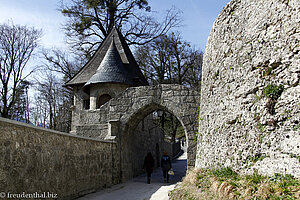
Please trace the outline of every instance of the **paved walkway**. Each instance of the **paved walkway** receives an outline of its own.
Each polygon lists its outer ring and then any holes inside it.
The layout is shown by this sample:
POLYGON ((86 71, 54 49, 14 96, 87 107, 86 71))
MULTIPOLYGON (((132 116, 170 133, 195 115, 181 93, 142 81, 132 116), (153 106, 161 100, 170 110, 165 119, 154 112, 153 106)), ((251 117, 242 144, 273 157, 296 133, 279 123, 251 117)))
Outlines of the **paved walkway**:
POLYGON ((146 179, 146 174, 144 174, 124 183, 112 186, 111 188, 105 189, 98 192, 87 195, 78 199, 83 200, 168 200, 168 191, 173 190, 177 182, 181 181, 182 177, 185 176, 187 163, 186 150, 178 159, 172 162, 172 166, 175 174, 174 176, 170 176, 170 183, 163 183, 163 178, 161 169, 156 169, 152 175, 151 184, 146 183, 147 177, 146 179))

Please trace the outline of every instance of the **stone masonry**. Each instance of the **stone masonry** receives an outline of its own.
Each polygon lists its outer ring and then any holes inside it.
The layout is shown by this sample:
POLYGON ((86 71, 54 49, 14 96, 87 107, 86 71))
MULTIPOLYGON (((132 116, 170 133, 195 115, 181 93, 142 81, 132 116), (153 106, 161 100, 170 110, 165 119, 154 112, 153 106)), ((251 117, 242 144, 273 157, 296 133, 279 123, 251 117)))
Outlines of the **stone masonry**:
POLYGON ((173 155, 173 148, 171 151, 164 141, 163 132, 153 121, 155 111, 162 110, 170 113, 177 117, 184 128, 188 144, 188 165, 193 167, 195 162, 195 151, 194 134, 196 133, 197 121, 197 111, 199 100, 199 93, 183 86, 175 85, 166 85, 148 86, 149 84, 135 60, 125 39, 117 27, 113 27, 108 35, 101 44, 93 56, 82 68, 76 75, 66 82, 65 86, 73 89, 74 93, 74 103, 72 115, 72 122, 71 133, 87 137, 116 142, 117 146, 117 154, 113 155, 120 159, 120 170, 118 175, 123 182, 143 172, 142 167, 144 158, 147 152, 151 152, 155 158, 157 165, 164 151, 169 150, 173 155))
POLYGON ((250 173, 256 170, 261 173, 270 175, 276 173, 291 174, 300 178, 300 52, 300 0, 232 0, 223 10, 215 22, 209 37, 204 57, 203 75, 201 93, 200 118, 197 152, 196 167, 210 167, 214 168, 228 166, 240 172, 250 173))
MULTIPOLYGON (((94 110, 77 110, 76 112, 77 126, 74 126, 75 134, 90 137, 112 141, 116 141, 121 162, 121 176, 123 181, 130 179, 134 176, 133 169, 138 167, 133 165, 135 158, 134 151, 135 153, 137 145, 133 145, 133 141, 137 140, 136 137, 144 138, 143 141, 146 142, 147 138, 145 135, 139 135, 135 134, 135 130, 139 123, 144 120, 145 117, 157 110, 164 110, 176 116, 184 128, 187 137, 188 153, 188 166, 194 167, 195 159, 195 147, 194 136, 197 131, 197 110, 200 97, 198 92, 184 86, 173 84, 168 85, 145 86, 135 87, 128 88, 122 93, 105 104, 98 109, 94 110)), ((164 149, 160 148, 160 152, 164 149)))
POLYGON ((16 194, 21 194, 24 192, 28 194, 36 193, 41 194, 46 193, 57 194, 57 198, 62 199, 73 199, 80 196, 120 182, 119 173, 119 158, 114 156, 116 153, 116 142, 103 141, 59 132, 30 125, 2 118, 0 118, 0 131, 1 135, 0 140, 0 186, 1 192, 16 194))

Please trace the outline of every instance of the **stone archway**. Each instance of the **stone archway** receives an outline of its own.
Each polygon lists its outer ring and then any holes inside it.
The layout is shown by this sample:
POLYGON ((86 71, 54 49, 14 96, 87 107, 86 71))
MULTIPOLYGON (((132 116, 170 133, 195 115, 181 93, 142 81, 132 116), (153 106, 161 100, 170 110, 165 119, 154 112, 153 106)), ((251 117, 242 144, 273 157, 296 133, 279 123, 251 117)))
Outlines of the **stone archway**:
POLYGON ((199 93, 184 86, 171 84, 173 85, 166 85, 148 86, 132 88, 129 88, 120 96, 111 100, 109 106, 109 123, 108 138, 115 138, 119 146, 121 176, 123 181, 130 179, 132 176, 129 150, 130 146, 129 135, 141 120, 145 118, 149 114, 156 110, 164 110, 174 115, 182 124, 186 136, 188 148, 187 151, 188 159, 187 163, 188 167, 194 167, 196 146, 194 140, 194 135, 197 131, 197 110, 200 98, 199 93))
POLYGON ((149 114, 158 109, 166 111, 170 113, 176 117, 184 128, 187 144, 187 167, 194 167, 195 161, 196 145, 194 141, 194 136, 197 131, 198 126, 197 113, 200 101, 200 93, 194 90, 181 85, 171 84, 166 84, 162 85, 133 87, 128 88, 123 92, 103 105, 98 110, 77 110, 73 118, 74 132, 75 134, 98 139, 103 140, 115 141, 117 145, 117 151, 111 153, 114 158, 115 167, 120 169, 120 174, 115 174, 115 180, 120 179, 124 181, 132 178, 132 172, 125 168, 130 168, 130 159, 127 160, 125 151, 130 143, 126 142, 128 134, 137 124, 149 114))

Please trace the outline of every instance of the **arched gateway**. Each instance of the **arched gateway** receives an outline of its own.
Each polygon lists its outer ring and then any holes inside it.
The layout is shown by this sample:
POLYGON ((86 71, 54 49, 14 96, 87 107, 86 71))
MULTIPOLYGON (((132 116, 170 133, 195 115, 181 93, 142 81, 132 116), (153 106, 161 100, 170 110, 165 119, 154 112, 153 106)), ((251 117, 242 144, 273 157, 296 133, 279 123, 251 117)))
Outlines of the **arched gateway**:
MULTIPOLYGON (((176 116, 183 126, 187 141, 188 167, 194 167, 195 159, 195 147, 194 136, 197 131, 197 112, 200 96, 198 92, 181 85, 171 84, 168 85, 143 86, 137 87, 130 87, 118 96, 110 100, 99 109, 93 110, 82 110, 76 113, 78 121, 74 131, 78 135, 87 136, 107 140, 117 141, 117 150, 113 156, 116 158, 120 165, 120 175, 123 181, 133 177, 133 168, 132 163, 134 159, 133 157, 135 153, 132 147, 132 140, 137 139, 132 137, 132 135, 141 120, 154 111, 161 110, 166 111, 176 116)), ((145 141, 142 137, 140 141, 145 141)), ((153 146, 154 150, 157 147, 153 146)))
POLYGON ((197 131, 197 109, 200 97, 198 92, 195 91, 180 85, 175 85, 170 85, 142 86, 141 87, 129 88, 120 96, 110 101, 108 109, 109 109, 108 121, 109 125, 108 136, 116 140, 119 144, 121 159, 120 157, 123 172, 127 172, 122 177, 126 179, 132 177, 132 173, 131 171, 132 165, 130 157, 132 152, 131 151, 130 139, 133 139, 130 136, 139 122, 152 112, 158 110, 164 110, 174 115, 181 123, 184 129, 186 135, 188 148, 187 150, 188 160, 188 166, 193 168, 195 161, 195 147, 194 136, 197 131))
POLYGON ((185 134, 188 147, 188 166, 194 166, 195 158, 195 150, 194 135, 197 130, 197 110, 200 97, 198 92, 184 86, 172 84, 149 86, 147 80, 143 75, 123 37, 119 31, 114 27, 108 36, 101 45, 89 62, 70 80, 65 85, 72 88, 75 95, 72 116, 72 128, 71 133, 88 137, 112 141, 116 142, 116 149, 111 152, 114 169, 116 173, 113 182, 117 180, 127 180, 140 173, 144 155, 148 152, 155 154, 156 159, 160 157, 163 151, 168 150, 163 138, 163 133, 161 129, 155 125, 153 112, 160 110, 168 112, 174 115, 181 123, 184 129, 185 134), (101 97, 110 97, 105 99, 101 97))

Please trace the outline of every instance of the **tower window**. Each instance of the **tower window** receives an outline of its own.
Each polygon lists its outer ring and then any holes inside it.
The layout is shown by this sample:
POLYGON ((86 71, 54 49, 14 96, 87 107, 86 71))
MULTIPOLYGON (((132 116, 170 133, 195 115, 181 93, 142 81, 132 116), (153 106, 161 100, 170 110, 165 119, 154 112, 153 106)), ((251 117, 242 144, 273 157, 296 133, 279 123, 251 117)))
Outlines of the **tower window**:
POLYGON ((107 94, 102 94, 104 95, 99 96, 97 100, 97 109, 101 107, 99 106, 101 106, 107 102, 112 98, 111 96, 107 94))

